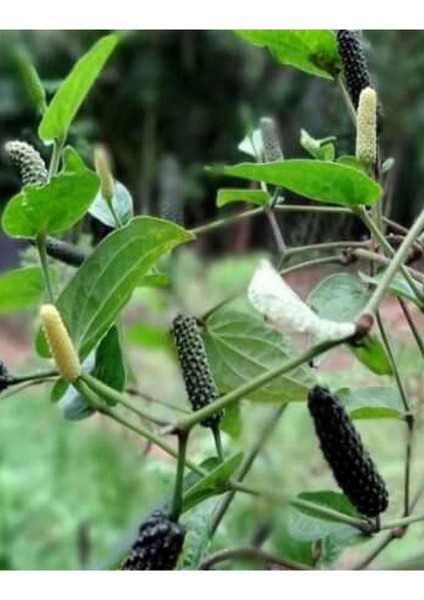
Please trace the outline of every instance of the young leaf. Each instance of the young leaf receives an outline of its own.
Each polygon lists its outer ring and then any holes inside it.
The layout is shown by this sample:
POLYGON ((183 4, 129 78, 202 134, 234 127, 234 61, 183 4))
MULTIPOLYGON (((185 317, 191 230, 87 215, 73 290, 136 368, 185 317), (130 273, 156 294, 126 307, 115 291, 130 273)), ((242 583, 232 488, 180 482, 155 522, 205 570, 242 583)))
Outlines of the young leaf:
POLYGON ((305 129, 301 129, 300 143, 303 148, 312 156, 316 159, 320 160, 329 161, 333 161, 335 156, 335 148, 334 143, 331 142, 330 139, 335 140, 335 138, 320 139, 316 139, 311 136, 305 129))
POLYGON ((258 160, 262 156, 263 146, 262 135, 259 128, 253 130, 247 134, 243 140, 239 143, 237 147, 239 151, 252 157, 258 160))
POLYGON ((327 161, 304 159, 290 159, 268 163, 244 163, 232 166, 219 166, 207 168, 207 171, 214 175, 224 175, 277 185, 307 198, 321 202, 328 202, 344 206, 371 205, 382 195, 382 187, 364 173, 350 166, 327 161))
POLYGON ((249 202, 263 206, 272 198, 268 192, 261 190, 239 189, 221 189, 218 191, 217 202, 217 206, 221 207, 234 202, 249 202))
POLYGON ((44 281, 40 267, 28 267, 9 271, 0 276, 0 314, 14 312, 38 302, 43 293, 44 287, 44 281))
POLYGON ((230 405, 225 409, 223 418, 220 425, 220 428, 233 438, 235 439, 239 438, 242 432, 241 406, 239 401, 230 405))
POLYGON ((340 63, 337 48, 335 34, 330 30, 237 30, 236 33, 256 45, 268 47, 271 52, 278 62, 295 67, 307 73, 331 79, 340 71, 340 63))
POLYGON ((185 492, 183 500, 183 513, 203 501, 215 495, 223 493, 223 486, 231 477, 240 465, 243 457, 243 453, 238 453, 219 465, 202 478, 185 492))
POLYGON ((92 202, 99 187, 99 181, 97 175, 85 167, 81 160, 72 149, 68 148, 64 152, 65 170, 52 178, 46 185, 27 185, 15 196, 9 201, 3 213, 2 222, 3 229, 9 236, 29 238, 42 234, 58 233, 64 231, 72 226, 81 219, 92 202))
POLYGON ((66 137, 67 132, 71 123, 98 75, 118 42, 118 36, 113 33, 98 40, 86 54, 77 62, 56 93, 44 114, 38 130, 39 137, 45 142, 66 137))
MULTIPOLYGON (((129 225, 113 232, 100 243, 68 283, 57 300, 57 306, 79 352, 83 359, 104 335, 127 302, 142 276, 147 273, 161 256, 179 244, 193 239, 193 235, 180 227, 170 222, 151 217, 137 217, 132 220, 129 225)), ((37 342, 37 350, 43 356, 50 355, 43 336, 39 334, 37 342)))
MULTIPOLYGON (((366 305, 370 296, 370 292, 364 286, 359 278, 348 273, 337 273, 324 279, 312 290, 307 302, 321 317, 330 318, 335 321, 354 320, 366 305)), ((390 361, 381 343, 375 336, 368 334, 358 342, 346 345, 349 349, 365 366, 378 375, 393 374, 390 361)))
POLYGON ((342 402, 352 418, 360 419, 381 418, 402 418, 404 414, 404 409, 401 397, 397 389, 393 387, 385 386, 369 386, 371 387, 351 388, 342 388, 336 392, 339 398, 342 402))
MULTIPOLYGON (((243 310, 228 305, 214 313, 208 318, 205 326, 204 339, 212 370, 218 387, 222 393, 228 392, 267 371, 292 359, 290 351, 281 334, 267 327, 258 313, 249 307, 243 310)), ((258 402, 278 402, 305 401, 310 387, 315 381, 312 371, 306 367, 301 367, 250 393, 245 399, 258 402)))
POLYGON ((126 371, 119 333, 116 326, 112 326, 103 338, 96 349, 94 370, 92 371, 92 375, 114 389, 120 391, 124 389, 126 378, 126 371))
MULTIPOLYGON (((112 207, 121 225, 126 225, 133 216, 133 200, 131 195, 127 188, 122 183, 115 181, 114 195, 112 199, 112 207)), ((90 215, 98 220, 105 225, 112 228, 116 228, 117 224, 108 204, 99 191, 96 196, 88 211, 90 215)))

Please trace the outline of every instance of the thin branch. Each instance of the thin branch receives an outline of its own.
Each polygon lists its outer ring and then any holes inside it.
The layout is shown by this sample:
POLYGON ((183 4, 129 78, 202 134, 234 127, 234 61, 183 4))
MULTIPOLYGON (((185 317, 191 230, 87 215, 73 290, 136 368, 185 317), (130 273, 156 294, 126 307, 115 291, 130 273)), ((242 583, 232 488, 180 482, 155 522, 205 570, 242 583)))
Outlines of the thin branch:
POLYGON ((409 309, 406 303, 402 298, 398 298, 398 302, 400 305, 406 320, 407 320, 410 329, 413 335, 422 356, 424 357, 424 342, 416 326, 409 309))
POLYGON ((311 568, 303 564, 276 556, 253 546, 237 546, 218 551, 210 555, 203 560, 199 566, 199 570, 208 570, 212 567, 222 562, 236 558, 243 559, 253 559, 266 564, 266 563, 271 564, 290 570, 312 570, 311 568))

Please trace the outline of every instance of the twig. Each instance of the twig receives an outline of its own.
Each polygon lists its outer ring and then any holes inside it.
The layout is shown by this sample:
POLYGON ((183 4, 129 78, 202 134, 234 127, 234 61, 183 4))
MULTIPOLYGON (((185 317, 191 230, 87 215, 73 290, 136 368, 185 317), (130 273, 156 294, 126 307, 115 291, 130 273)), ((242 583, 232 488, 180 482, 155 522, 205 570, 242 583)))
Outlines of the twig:
POLYGON ((398 301, 401 307, 410 329, 413 335, 422 356, 424 357, 424 342, 421 337, 420 333, 418 331, 408 307, 405 302, 402 298, 398 298, 398 301))
POLYGON ((276 556, 253 546, 237 546, 218 551, 205 558, 199 565, 199 570, 208 570, 215 565, 228 560, 235 558, 253 559, 265 563, 276 565, 289 570, 312 570, 310 567, 293 561, 276 556))

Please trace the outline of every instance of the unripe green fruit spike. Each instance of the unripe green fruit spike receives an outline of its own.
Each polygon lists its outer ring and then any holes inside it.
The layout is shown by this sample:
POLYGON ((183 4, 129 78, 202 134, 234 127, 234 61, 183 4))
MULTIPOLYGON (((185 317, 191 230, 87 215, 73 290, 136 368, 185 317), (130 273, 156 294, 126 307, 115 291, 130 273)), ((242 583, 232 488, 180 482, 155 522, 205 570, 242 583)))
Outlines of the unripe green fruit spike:
POLYGON ((360 94, 357 114, 356 131, 356 158, 360 161, 367 165, 371 165, 375 164, 377 157, 377 96, 375 91, 371 87, 366 87, 360 94))

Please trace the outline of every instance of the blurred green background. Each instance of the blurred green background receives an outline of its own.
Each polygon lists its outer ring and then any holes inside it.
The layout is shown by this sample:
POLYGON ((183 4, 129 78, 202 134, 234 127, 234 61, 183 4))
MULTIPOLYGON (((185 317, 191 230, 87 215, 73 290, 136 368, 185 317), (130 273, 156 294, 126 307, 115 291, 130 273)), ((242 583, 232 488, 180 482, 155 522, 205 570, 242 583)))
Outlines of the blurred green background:
MULTIPOLYGON (((70 141, 90 163, 93 143, 103 141, 111 149, 117 177, 131 190, 139 213, 160 214, 161 170, 170 157, 178 171, 187 227, 216 217, 215 196, 221 182, 204 176, 203 166, 219 161, 238 162, 244 156, 236 149, 249 124, 268 114, 279 121, 286 157, 305 156, 298 139, 302 127, 318 138, 335 134, 339 151, 352 152, 355 135, 336 85, 275 63, 266 50, 256 48, 227 31, 140 31, 128 33, 90 94, 70 132, 70 141)), ((149 452, 138 439, 96 416, 77 424, 64 420, 56 406, 50 405, 48 385, 0 398, 0 569, 67 569, 110 566, 120 551, 129 544, 139 520, 169 492, 175 466, 160 452, 149 452)), ((422 205, 424 152, 424 31, 365 31, 364 43, 386 116, 381 140, 385 155, 397 160, 390 174, 392 195, 389 215, 407 226, 422 205)), ((26 46, 50 95, 77 59, 104 31, 2 31, 0 39, 0 145, 10 138, 30 141, 46 156, 36 137, 37 116, 18 77, 10 52, 19 44, 26 46)), ((197 315, 245 282, 256 264, 258 255, 272 250, 272 239, 263 218, 203 238, 190 250, 180 251, 175 265, 178 294, 186 298, 197 315)), ((336 488, 321 457, 304 405, 290 407, 252 472, 250 481, 258 486, 267 482, 287 493, 336 488)), ((156 340, 148 347, 134 336, 129 340, 129 360, 144 392, 186 408, 184 392, 173 356, 156 340)), ((360 422, 359 426, 388 483, 392 499, 391 514, 396 515, 401 505, 404 440, 404 427, 395 420, 360 422)), ((15 318, 0 318, 0 357, 13 371, 24 372, 36 364, 32 350, 33 313, 28 311, 15 318)), ((216 547, 245 542, 276 508, 247 496, 236 500, 214 543, 216 547)), ((353 229, 352 219, 293 216, 283 218, 286 237, 290 245, 361 235, 362 229, 353 229)), ((176 296, 165 290, 139 290, 126 313, 127 324, 148 323, 164 331, 176 310, 176 296)), ((420 406, 424 403, 423 376, 416 371, 416 350, 398 313, 387 303, 385 313, 398 327, 396 351, 411 399, 420 406)), ((323 366, 326 382, 338 388, 344 385, 372 385, 378 379, 341 353, 323 366)), ((374 566, 385 567, 417 554, 418 565, 424 568, 422 548, 423 524, 413 526, 403 541, 395 542, 374 566)), ((224 440, 227 449, 248 448, 268 407, 246 406, 243 412, 244 434, 238 441, 224 440)), ((0 161, 0 208, 17 189, 20 181, 9 165, 0 161)), ((280 510, 267 548, 285 554, 288 546, 283 514, 280 510)), ((19 258, 17 246, 0 234, 0 269, 15 265, 19 258)), ((199 430, 191 444, 196 458, 213 454, 212 441, 199 430)), ((330 268, 291 281, 303 296, 320 277, 335 270, 330 268)), ((347 549, 336 564, 347 568, 369 549, 370 543, 347 549)), ((415 471, 423 473, 423 447, 417 441, 415 471)), ((151 409, 164 419, 171 414, 152 404, 151 409)), ((86 231, 98 232, 92 223, 86 224, 86 231)), ((232 566, 249 568, 249 562, 232 566)))

